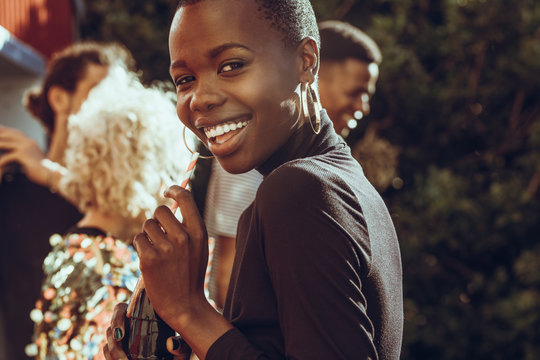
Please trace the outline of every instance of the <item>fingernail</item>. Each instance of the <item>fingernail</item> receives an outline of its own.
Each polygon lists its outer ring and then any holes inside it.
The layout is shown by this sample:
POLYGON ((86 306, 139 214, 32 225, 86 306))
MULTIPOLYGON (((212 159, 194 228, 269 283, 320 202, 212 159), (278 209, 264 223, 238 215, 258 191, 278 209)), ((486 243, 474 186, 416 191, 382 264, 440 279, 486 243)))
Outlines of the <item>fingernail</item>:
POLYGON ((116 340, 120 340, 122 338, 123 334, 121 328, 115 328, 113 334, 114 339, 116 340))
POLYGON ((180 344, 181 345, 179 340, 175 338, 172 338, 172 342, 173 350, 176 350, 180 348, 180 344))

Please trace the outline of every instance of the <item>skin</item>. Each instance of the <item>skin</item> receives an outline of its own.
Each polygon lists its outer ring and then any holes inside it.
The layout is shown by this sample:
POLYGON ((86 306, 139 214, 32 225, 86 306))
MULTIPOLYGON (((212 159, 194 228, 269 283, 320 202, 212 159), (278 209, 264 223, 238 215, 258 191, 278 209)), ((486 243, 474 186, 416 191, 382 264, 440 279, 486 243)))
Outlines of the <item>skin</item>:
MULTIPOLYGON (((200 26, 186 26, 192 19, 188 16, 177 16, 173 23, 170 39, 171 75, 177 87, 178 116, 209 148, 226 171, 233 173, 241 173, 257 167, 288 139, 293 129, 300 127, 299 121, 289 121, 298 118, 297 95, 295 91, 299 84, 297 72, 302 65, 302 59, 297 50, 285 48, 279 34, 260 19, 256 5, 249 3, 237 5, 243 9, 236 8, 231 4, 224 6, 222 1, 210 2, 205 1, 203 7, 210 9, 200 21, 200 26), (234 131, 234 136, 222 145, 208 139, 202 128, 233 120, 248 121, 247 127, 234 131)), ((197 4, 181 10, 187 14, 198 8, 197 4)))
POLYGON ((236 237, 218 236, 216 241, 219 241, 219 261, 217 261, 217 279, 216 298, 215 300, 218 307, 223 308, 225 303, 229 282, 233 266, 235 254, 235 247, 236 237))
POLYGON ((69 116, 79 111, 82 104, 87 97, 91 89, 95 86, 107 75, 108 67, 95 64, 89 64, 83 77, 77 84, 75 91, 71 93, 58 86, 53 86, 49 89, 47 97, 55 116, 55 129, 51 136, 50 150, 46 156, 35 141, 19 130, 6 127, 0 127, 0 150, 5 150, 6 154, 0 156, 0 171, 12 162, 18 162, 22 167, 29 180, 41 185, 47 185, 48 180, 48 172, 41 162, 44 157, 61 164, 67 141, 67 124, 69 116))
POLYGON ((334 123, 334 128, 338 134, 347 128, 347 122, 354 117, 355 111, 361 111, 364 117, 370 114, 370 107, 369 103, 371 98, 375 92, 378 75, 378 66, 374 63, 370 63, 354 58, 347 58, 342 61, 321 61, 321 68, 319 80, 319 88, 322 106, 327 110, 329 116, 334 123))
POLYGON ((55 129, 51 139, 51 144, 47 158, 59 163, 63 163, 63 155, 66 147, 67 135, 67 124, 69 116, 78 112, 88 96, 91 89, 104 79, 108 72, 108 67, 101 65, 89 63, 87 66, 85 73, 76 85, 75 90, 71 93, 60 87, 56 86, 51 87, 48 94, 49 102, 55 113, 55 129))
MULTIPOLYGON (((255 2, 238 0, 215 0, 200 2, 180 9, 173 19, 169 40, 171 63, 171 76, 177 87, 177 109, 180 120, 206 143, 225 170, 235 173, 245 172, 259 166, 283 145, 295 131, 311 131, 310 125, 301 121, 297 109, 298 89, 301 82, 313 83, 318 67, 318 48, 313 40, 305 39, 296 49, 285 48, 281 37, 260 15, 255 2), (207 138, 202 127, 216 125, 232 119, 248 121, 247 126, 224 135, 217 141, 207 138)), ((140 266, 149 298, 160 317, 181 335, 200 359, 204 359, 211 345, 233 326, 206 301, 203 288, 208 252, 206 229, 190 192, 174 185, 164 194, 178 202, 184 220, 181 224, 167 207, 158 207, 153 218, 146 221, 142 233, 135 237, 134 244, 140 256, 140 266)), ((119 307, 107 331, 108 345, 103 349, 107 359, 126 358, 119 343, 114 338, 112 329, 119 328, 124 333, 125 307, 119 307)))

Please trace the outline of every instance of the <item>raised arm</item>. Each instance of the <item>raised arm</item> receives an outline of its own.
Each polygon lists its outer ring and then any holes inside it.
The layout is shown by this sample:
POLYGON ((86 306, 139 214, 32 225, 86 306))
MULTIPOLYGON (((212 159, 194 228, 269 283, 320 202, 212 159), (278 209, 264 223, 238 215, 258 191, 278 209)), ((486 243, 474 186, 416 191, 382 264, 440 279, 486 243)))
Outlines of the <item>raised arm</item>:
MULTIPOLYGON (((181 335, 200 359, 204 359, 208 350, 212 344, 232 327, 208 302, 204 294, 204 279, 208 255, 207 235, 206 230, 190 192, 174 185, 164 194, 176 201, 182 211, 183 223, 178 221, 169 208, 163 206, 156 209, 154 217, 143 224, 143 232, 135 236, 134 245, 140 257, 140 268, 145 280, 146 291, 154 308, 161 318, 181 335)), ((112 359, 124 356, 117 341, 122 337, 122 330, 116 330, 115 327, 122 327, 116 323, 108 331, 108 345, 104 351, 107 358, 112 359)))

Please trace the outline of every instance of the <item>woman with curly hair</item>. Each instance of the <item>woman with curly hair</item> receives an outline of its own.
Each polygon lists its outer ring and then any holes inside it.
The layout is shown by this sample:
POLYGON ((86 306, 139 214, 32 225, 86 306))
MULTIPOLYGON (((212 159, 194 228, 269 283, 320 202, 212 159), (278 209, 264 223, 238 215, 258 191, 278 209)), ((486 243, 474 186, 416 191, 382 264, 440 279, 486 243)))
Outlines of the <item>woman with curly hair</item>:
POLYGON ((161 90, 144 88, 133 74, 119 68, 110 68, 108 77, 94 88, 78 113, 70 117, 68 126, 69 134, 65 158, 65 173, 59 183, 62 193, 80 209, 84 216, 65 236, 54 235, 49 239, 53 249, 46 258, 43 266, 46 277, 42 287, 42 293, 30 315, 35 323, 34 343, 27 347, 27 354, 42 359, 99 359, 99 349, 105 341, 103 333, 115 302, 127 300, 138 278, 138 257, 131 245, 132 238, 157 206, 167 202, 161 194, 167 184, 180 179, 191 156, 178 140, 181 135, 182 126, 176 117, 174 105, 170 96, 161 90))
POLYGON ((45 131, 47 148, 42 149, 35 140, 19 129, 0 126, 0 227, 1 231, 0 242, 2 249, 0 253, 0 320, 0 329, 6 336, 5 346, 0 347, 0 357, 11 359, 25 359, 24 348, 30 339, 33 331, 33 323, 27 316, 35 301, 42 278, 41 266, 45 257, 51 249, 47 240, 54 232, 63 233, 81 219, 82 214, 58 192, 58 182, 62 173, 54 170, 64 167, 64 153, 68 136, 67 125, 69 115, 77 113, 93 87, 106 77, 109 67, 114 64, 135 70, 135 62, 129 50, 119 43, 106 43, 90 41, 83 41, 71 45, 55 53, 48 62, 46 71, 40 83, 28 90, 23 99, 26 110, 45 131))

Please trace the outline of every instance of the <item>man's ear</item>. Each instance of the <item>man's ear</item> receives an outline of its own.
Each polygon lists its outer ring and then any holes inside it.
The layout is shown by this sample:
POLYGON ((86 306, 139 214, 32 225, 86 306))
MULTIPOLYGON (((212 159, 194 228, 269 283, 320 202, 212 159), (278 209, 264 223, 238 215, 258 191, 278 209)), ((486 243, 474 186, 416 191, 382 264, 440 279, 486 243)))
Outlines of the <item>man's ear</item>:
POLYGON ((308 82, 310 85, 314 82, 318 72, 320 63, 319 58, 319 49, 316 42, 310 38, 305 38, 300 44, 297 49, 300 69, 300 82, 308 82))
POLYGON ((49 88, 47 95, 47 99, 53 111, 57 114, 69 114, 71 97, 70 93, 62 87, 54 85, 49 88))

